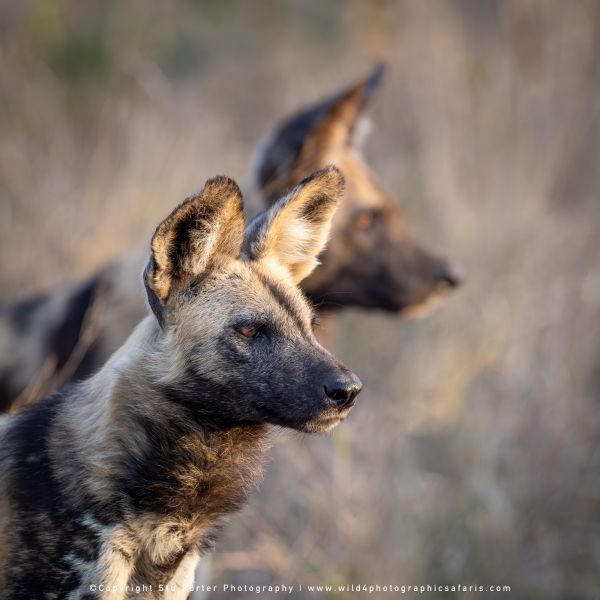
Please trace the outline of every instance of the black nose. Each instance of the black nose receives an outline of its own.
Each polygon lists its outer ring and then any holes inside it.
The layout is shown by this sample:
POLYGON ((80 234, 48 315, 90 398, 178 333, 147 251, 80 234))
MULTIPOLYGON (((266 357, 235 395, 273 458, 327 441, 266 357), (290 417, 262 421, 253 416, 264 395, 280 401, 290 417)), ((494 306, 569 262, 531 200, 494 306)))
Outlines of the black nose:
POLYGON ((436 280, 440 283, 452 288, 460 286, 463 280, 463 277, 459 269, 455 266, 448 263, 445 263, 436 274, 436 280))
POLYGON ((349 373, 341 376, 333 377, 325 383, 324 388, 327 398, 339 408, 344 408, 352 404, 362 388, 362 383, 354 373, 349 373))

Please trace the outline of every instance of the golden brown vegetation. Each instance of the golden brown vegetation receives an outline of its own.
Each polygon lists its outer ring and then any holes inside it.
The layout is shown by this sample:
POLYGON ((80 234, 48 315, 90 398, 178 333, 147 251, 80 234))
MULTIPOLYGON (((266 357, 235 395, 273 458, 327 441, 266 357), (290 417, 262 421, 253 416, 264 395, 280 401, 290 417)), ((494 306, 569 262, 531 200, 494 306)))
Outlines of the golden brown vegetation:
POLYGON ((215 581, 333 583, 367 582, 509 584, 518 598, 590 598, 600 590, 600 423, 600 165, 600 3, 592 1, 257 2, 81 3, 64 1, 14 3, 3 8, 0 71, 0 270, 2 299, 10 299, 82 275, 128 248, 148 239, 159 216, 217 172, 243 178, 248 171, 251 148, 283 115, 363 75, 377 58, 389 62, 388 78, 374 112, 374 130, 366 147, 368 160, 400 199, 408 220, 465 267, 468 284, 428 320, 411 321, 357 312, 337 318, 335 351, 361 375, 367 387, 351 419, 327 439, 283 437, 260 492, 242 516, 234 520, 215 558, 215 581))

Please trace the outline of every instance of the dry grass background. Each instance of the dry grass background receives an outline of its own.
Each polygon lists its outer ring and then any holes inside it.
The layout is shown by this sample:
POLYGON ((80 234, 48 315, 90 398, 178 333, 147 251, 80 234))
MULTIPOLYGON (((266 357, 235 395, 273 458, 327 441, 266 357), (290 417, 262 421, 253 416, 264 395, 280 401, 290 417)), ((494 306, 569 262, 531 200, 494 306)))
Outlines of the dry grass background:
POLYGON ((158 218, 219 171, 246 181, 252 147, 286 113, 361 76, 380 57, 389 62, 388 78, 374 109, 374 131, 365 149, 369 161, 399 199, 410 223, 465 266, 468 284, 436 314, 418 322, 353 311, 337 317, 334 349, 365 380, 366 390, 352 417, 330 437, 315 439, 281 433, 263 487, 241 516, 234 518, 215 557, 215 582, 510 584, 516 598, 595 598, 600 594, 600 5, 594 1, 358 1, 90 2, 29 0, 0 8, 0 298, 16 298, 78 276, 147 239, 158 218))

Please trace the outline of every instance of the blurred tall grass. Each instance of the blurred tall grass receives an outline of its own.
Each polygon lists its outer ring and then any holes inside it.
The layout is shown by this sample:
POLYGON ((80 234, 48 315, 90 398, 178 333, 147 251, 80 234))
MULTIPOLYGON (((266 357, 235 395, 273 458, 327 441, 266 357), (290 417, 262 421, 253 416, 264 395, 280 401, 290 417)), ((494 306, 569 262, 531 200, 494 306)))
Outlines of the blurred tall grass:
POLYGON ((288 112, 360 77, 379 58, 389 62, 388 78, 374 111, 374 130, 365 149, 369 161, 398 198, 411 225, 464 265, 468 284, 435 315, 417 322, 358 312, 340 314, 335 327, 335 350, 364 380, 367 388, 351 418, 331 436, 320 439, 281 434, 262 489, 241 516, 234 518, 215 556, 216 582, 509 584, 518 598, 591 598, 600 595, 600 6, 596 1, 330 1, 92 2, 28 0, 0 7, 0 297, 7 301, 82 275, 132 246, 145 242, 159 218, 216 172, 247 180, 251 149, 288 112))

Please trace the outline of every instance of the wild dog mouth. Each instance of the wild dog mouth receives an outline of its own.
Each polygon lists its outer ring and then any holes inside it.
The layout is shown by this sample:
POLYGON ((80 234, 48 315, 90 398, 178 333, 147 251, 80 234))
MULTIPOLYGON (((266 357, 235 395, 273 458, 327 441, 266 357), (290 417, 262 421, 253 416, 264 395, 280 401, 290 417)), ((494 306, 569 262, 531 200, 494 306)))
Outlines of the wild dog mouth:
POLYGON ((323 412, 304 424, 301 428, 302 431, 309 433, 324 433, 330 431, 345 419, 351 411, 355 403, 354 399, 350 404, 340 410, 336 409, 329 409, 323 412))

